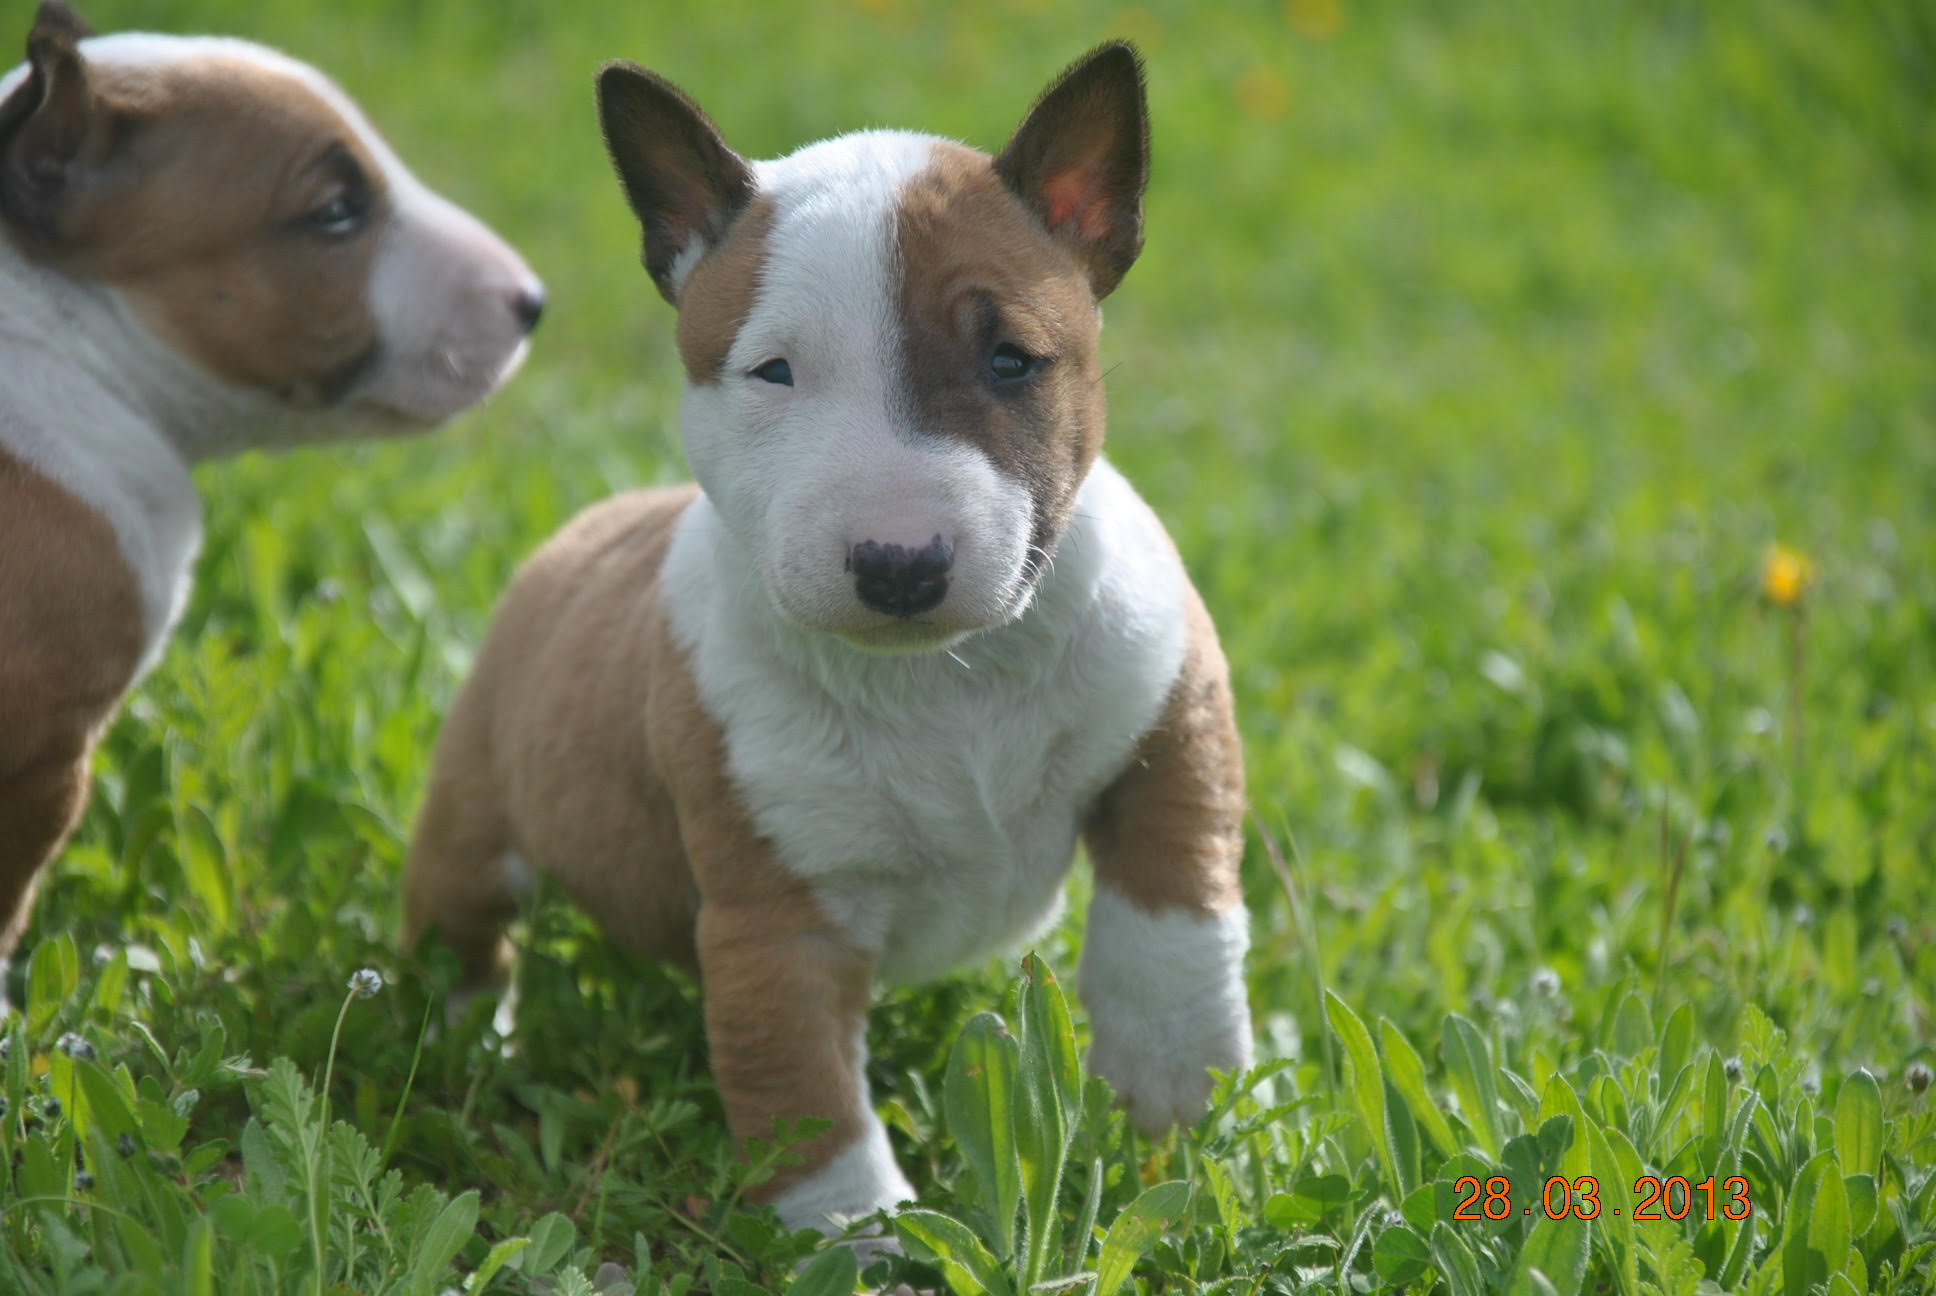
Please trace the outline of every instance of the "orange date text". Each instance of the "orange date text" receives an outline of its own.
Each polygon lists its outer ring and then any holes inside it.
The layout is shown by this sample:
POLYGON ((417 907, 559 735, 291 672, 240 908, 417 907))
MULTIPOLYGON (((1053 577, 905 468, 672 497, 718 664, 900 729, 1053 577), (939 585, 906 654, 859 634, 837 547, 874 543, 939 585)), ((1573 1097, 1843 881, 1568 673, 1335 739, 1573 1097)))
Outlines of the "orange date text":
POLYGON ((1510 1181, 1501 1175, 1482 1180, 1472 1175, 1456 1179, 1453 1190, 1460 1196, 1453 1213, 1454 1220, 1504 1220, 1516 1214, 1530 1216, 1540 1212, 1553 1221, 1568 1218, 1587 1220, 1598 1219, 1604 1210, 1644 1221, 1694 1218, 1709 1220, 1746 1218, 1752 1211, 1749 1183, 1743 1176, 1730 1176, 1719 1182, 1711 1175, 1695 1184, 1680 1175, 1663 1179, 1645 1175, 1633 1185, 1634 1201, 1627 1206, 1604 1204, 1598 1179, 1588 1175, 1569 1180, 1557 1175, 1546 1180, 1538 1204, 1513 1202, 1510 1181))

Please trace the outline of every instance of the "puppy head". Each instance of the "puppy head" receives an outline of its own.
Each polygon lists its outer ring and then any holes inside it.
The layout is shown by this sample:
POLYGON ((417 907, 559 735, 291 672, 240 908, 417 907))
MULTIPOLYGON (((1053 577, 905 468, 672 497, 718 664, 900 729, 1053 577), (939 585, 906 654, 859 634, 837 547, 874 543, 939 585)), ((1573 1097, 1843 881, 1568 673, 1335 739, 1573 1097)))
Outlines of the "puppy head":
POLYGON ((736 156, 698 106, 665 80, 629 64, 608 64, 599 78, 600 119, 624 191, 644 230, 644 263, 661 293, 679 309, 678 344, 687 379, 682 428, 693 473, 754 562, 773 605, 793 623, 881 651, 931 651, 1025 612, 1103 437, 1104 403, 1097 354, 1100 300, 1116 286, 1139 252, 1149 145, 1140 61, 1127 44, 1095 50, 1051 84, 998 157, 925 135, 870 131, 818 143, 779 161, 750 163, 736 156))
POLYGON ((473 218, 425 189, 391 152, 345 95, 316 71, 272 51, 240 41, 127 34, 95 38, 65 4, 43 3, 28 40, 28 63, 0 82, 0 229, 29 257, 116 292, 138 324, 218 390, 257 413, 274 412, 252 439, 295 440, 431 425, 483 398, 517 367, 543 302, 542 287, 515 252, 473 218))

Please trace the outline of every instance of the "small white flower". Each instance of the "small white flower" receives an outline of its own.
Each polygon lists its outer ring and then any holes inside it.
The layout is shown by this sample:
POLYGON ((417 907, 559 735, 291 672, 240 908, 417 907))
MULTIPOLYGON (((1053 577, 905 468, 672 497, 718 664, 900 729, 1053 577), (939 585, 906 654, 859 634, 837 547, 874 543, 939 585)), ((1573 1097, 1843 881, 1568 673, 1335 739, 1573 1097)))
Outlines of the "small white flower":
POLYGON ((56 1046, 62 1053, 72 1058, 84 1060, 94 1060, 96 1053, 94 1047, 87 1039, 75 1032, 67 1032, 60 1037, 56 1046))
POLYGON ((1533 974, 1531 981, 1532 988, 1541 998, 1554 998, 1560 991, 1561 983, 1558 973, 1550 968, 1541 968, 1533 974))
POLYGON ((348 982, 348 988, 359 998, 373 998, 384 986, 382 975, 376 969, 364 968, 353 973, 348 982))

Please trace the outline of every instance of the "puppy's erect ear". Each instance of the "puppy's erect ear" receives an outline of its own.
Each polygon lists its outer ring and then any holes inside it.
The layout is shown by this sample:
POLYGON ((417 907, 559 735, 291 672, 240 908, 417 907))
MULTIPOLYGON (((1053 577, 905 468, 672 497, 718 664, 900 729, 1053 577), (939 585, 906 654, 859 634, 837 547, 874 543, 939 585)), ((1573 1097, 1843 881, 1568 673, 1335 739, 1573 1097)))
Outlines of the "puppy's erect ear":
POLYGON ((1096 298, 1108 296, 1134 262, 1142 245, 1142 200, 1149 172, 1149 138, 1146 95, 1141 61, 1132 44, 1117 42, 1098 47, 1070 66, 1040 97, 994 164, 998 175, 1084 263, 1096 298))
POLYGON ((605 141, 629 203, 644 229, 643 263, 666 299, 676 306, 680 286, 705 249, 718 244, 734 218, 750 203, 756 190, 752 169, 727 145, 707 115, 675 85, 644 69, 623 61, 606 64, 598 77, 598 107, 605 141))
POLYGON ((78 44, 93 31, 65 2, 46 0, 40 6, 27 41, 28 76, 0 107, 0 211, 46 239, 58 238, 58 213, 72 186, 74 173, 96 117, 96 100, 78 44))

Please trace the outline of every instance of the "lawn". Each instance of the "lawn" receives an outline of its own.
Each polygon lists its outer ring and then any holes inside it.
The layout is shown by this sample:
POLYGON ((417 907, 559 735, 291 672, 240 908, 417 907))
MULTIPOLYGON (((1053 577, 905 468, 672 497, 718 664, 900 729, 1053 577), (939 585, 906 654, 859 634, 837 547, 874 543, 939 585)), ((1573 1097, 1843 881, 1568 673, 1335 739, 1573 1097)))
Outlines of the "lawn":
MULTIPOLYGON (((485 1007, 427 1039, 452 968, 399 952, 397 878, 439 720, 514 565, 579 508, 623 486, 680 478, 673 317, 648 281, 594 127, 590 76, 603 58, 629 56, 681 82, 756 157, 862 125, 915 126, 996 148, 1053 71, 1106 35, 1138 39, 1149 58, 1156 155, 1144 255, 1108 307, 1112 457, 1165 517, 1220 627, 1233 669, 1255 809, 1245 873, 1255 930, 1249 975, 1261 1059, 1198 1131, 1149 1145, 1070 1076, 1051 977, 1010 957, 882 1000, 870 1024, 874 1094, 921 1199, 890 1275, 961 1292, 1639 1292, 1930 1293, 1936 1280, 1936 368, 1936 12, 1920 1, 1149 5, 714 0, 705 6, 482 0, 92 0, 96 26, 228 31, 275 43, 337 76, 424 177, 516 241, 553 290, 532 363, 498 400, 437 436, 206 466, 209 535, 181 633, 104 740, 93 806, 42 894, 0 1077, 0 1292, 395 1292, 484 1291, 844 1292, 851 1252, 815 1246, 736 1203, 778 1148, 736 1160, 709 1080, 694 983, 621 955, 557 900, 530 921, 517 1049, 494 1048, 485 1007), (1716 1182, 1720 1211, 1697 1190, 1686 1219, 1636 1220, 1642 1176, 1716 1182), (994 1206, 1019 1165, 1026 1238, 994 1206), (988 1078, 1012 1064, 1023 1103, 1011 1112, 988 1078), (386 983, 368 999, 345 987, 366 966, 386 983)), ((1079 906, 1038 953, 1073 974, 1079 906)))

